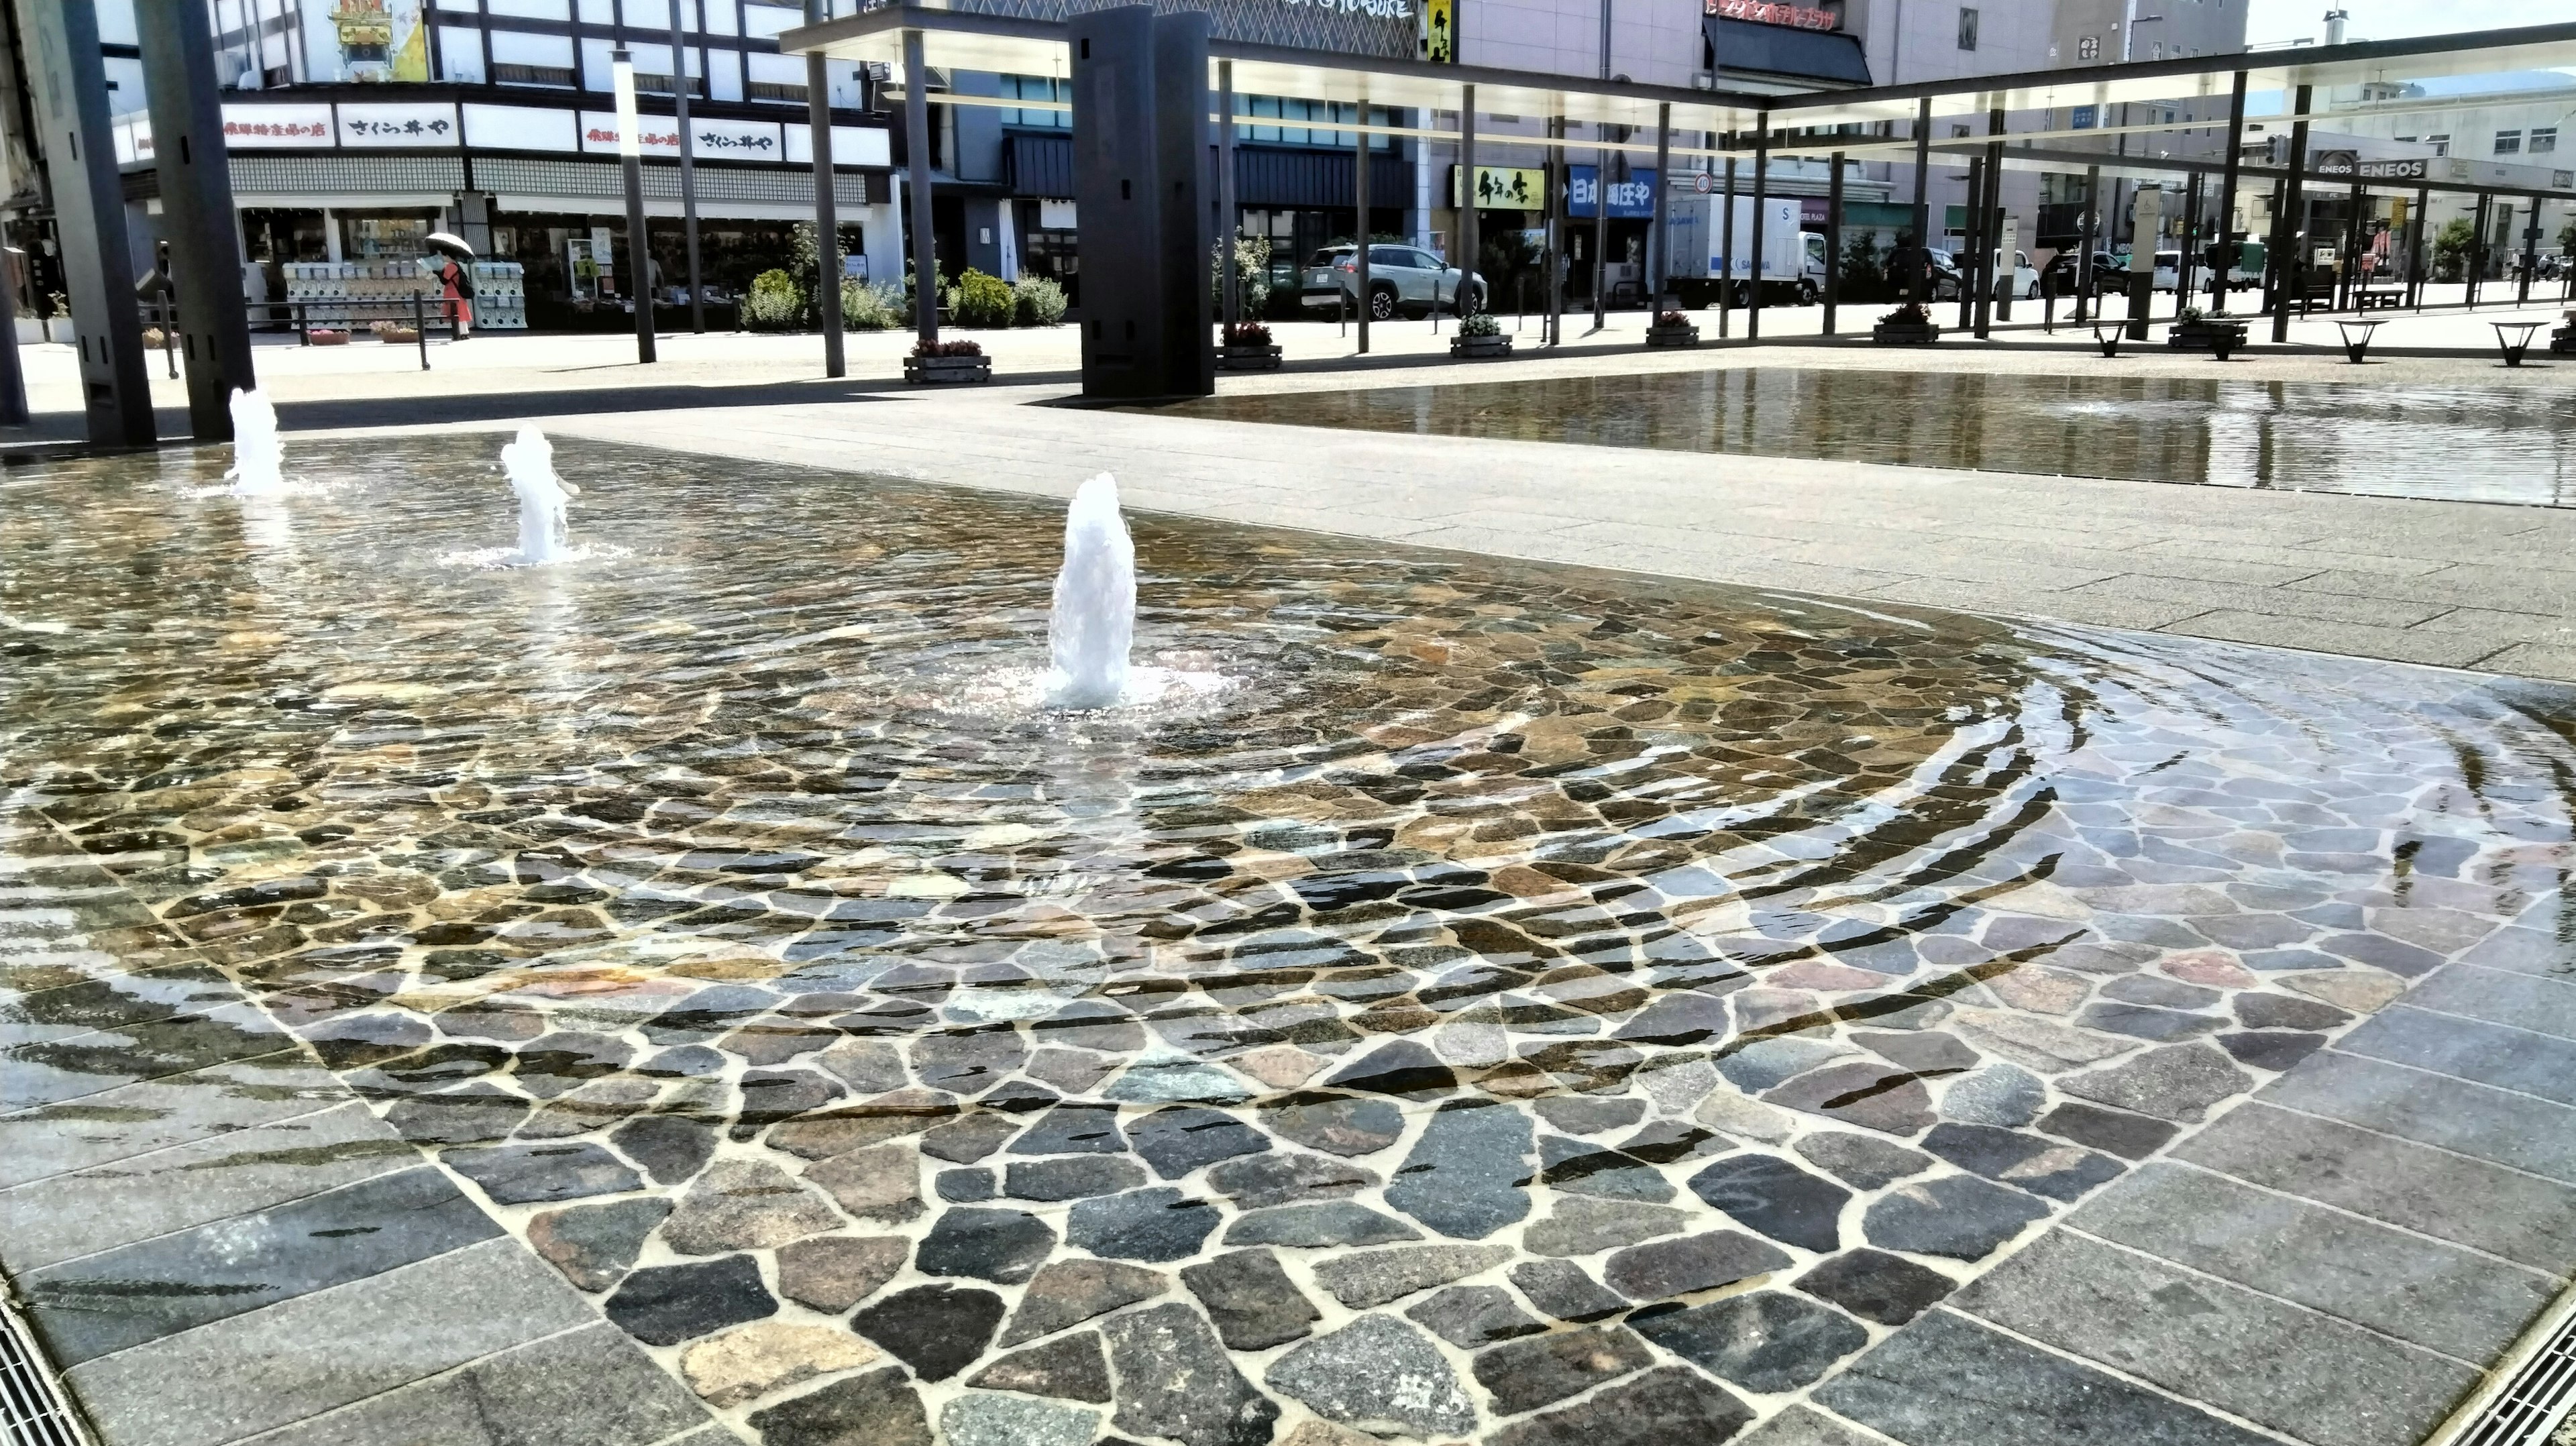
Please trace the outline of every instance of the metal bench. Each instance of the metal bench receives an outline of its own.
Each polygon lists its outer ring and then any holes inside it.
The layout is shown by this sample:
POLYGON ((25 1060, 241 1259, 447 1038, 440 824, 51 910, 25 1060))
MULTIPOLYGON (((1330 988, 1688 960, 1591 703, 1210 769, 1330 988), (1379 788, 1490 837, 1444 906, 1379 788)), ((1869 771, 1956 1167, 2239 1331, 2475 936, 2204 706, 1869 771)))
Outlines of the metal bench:
POLYGON ((2401 310, 2405 303, 2406 291, 2401 287, 2366 287, 2354 292, 2355 311, 2364 313, 2375 310, 2401 310))

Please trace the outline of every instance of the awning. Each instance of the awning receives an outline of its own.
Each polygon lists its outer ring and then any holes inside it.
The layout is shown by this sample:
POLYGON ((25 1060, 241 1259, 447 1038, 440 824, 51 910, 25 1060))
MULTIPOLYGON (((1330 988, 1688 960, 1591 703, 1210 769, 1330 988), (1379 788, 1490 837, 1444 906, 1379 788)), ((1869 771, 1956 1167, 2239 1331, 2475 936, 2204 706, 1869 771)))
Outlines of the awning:
POLYGON ((1844 85, 1868 86, 1872 79, 1860 39, 1850 34, 1703 15, 1703 34, 1711 46, 1719 72, 1742 72, 1844 85))

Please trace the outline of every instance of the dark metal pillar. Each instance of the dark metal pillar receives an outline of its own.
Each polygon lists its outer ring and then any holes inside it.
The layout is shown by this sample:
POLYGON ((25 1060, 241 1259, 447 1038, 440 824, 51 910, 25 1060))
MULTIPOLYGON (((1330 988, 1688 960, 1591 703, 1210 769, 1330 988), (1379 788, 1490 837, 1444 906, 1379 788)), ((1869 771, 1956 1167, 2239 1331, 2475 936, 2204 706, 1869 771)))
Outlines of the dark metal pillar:
POLYGON ((611 60, 620 82, 620 147, 627 226, 628 267, 626 289, 633 308, 639 365, 657 362, 657 342, 652 315, 649 238, 642 189, 640 156, 641 118, 637 112, 630 121, 627 112, 634 112, 632 55, 622 44, 612 49, 611 60))
MULTIPOLYGON (((826 377, 839 378, 846 374, 840 289, 837 278, 841 269, 838 232, 833 143, 825 56, 817 52, 806 56, 810 145, 814 175, 816 237, 818 252, 818 320, 822 330, 826 377)), ((826 0, 804 0, 804 18, 807 25, 819 24, 828 17, 826 0)))
POLYGON ((2004 110, 1997 107, 1990 109, 1985 175, 1986 189, 1981 204, 1977 274, 1976 335, 1981 340, 1989 335, 1997 283, 1996 270, 1998 263, 2009 268, 2010 258, 1997 259, 1995 252, 2000 242, 2000 228, 2003 155, 2004 110))
POLYGON ((2524 233, 2523 262, 2517 297, 2518 304, 2528 304, 2537 263, 2538 245, 2541 238, 2541 200, 2537 194, 2529 198, 2529 218, 2524 233))
POLYGON ((1547 309, 1542 336, 1543 344, 1552 346, 1561 342, 1561 320, 1563 308, 1563 266, 1564 220, 1567 185, 1563 141, 1566 126, 1562 117, 1551 117, 1547 124, 1545 242, 1546 277, 1543 291, 1547 309))
POLYGON ((2419 313, 2423 305, 2425 260, 2423 243, 2429 199, 2429 188, 2420 188, 2410 209, 2407 261, 2410 304, 2419 313))
POLYGON ((1764 258, 1767 169, 1772 136, 1769 113, 1765 110, 1759 116, 1754 159, 1750 249, 1752 253, 1752 275, 1746 333, 1747 340, 1759 340, 1761 314, 1764 303, 1764 258))
POLYGON ((1658 143, 1647 255, 1647 290, 1650 316, 1660 314, 1667 281, 1671 270, 1667 254, 1668 239, 1666 234, 1670 185, 1670 102, 1659 104, 1657 130, 1658 143))
POLYGON ((1976 319, 1975 298, 1981 266, 1976 259, 1979 249, 1979 231, 1983 220, 1984 202, 1985 158, 1981 155, 1971 156, 1963 210, 1965 219, 1963 238, 1964 263, 1960 268, 1958 329, 1972 329, 1976 319))
POLYGON ((1217 233, 1222 256, 1222 323, 1230 329, 1241 320, 1241 280, 1237 244, 1240 228, 1236 199, 1235 148, 1236 137, 1235 102, 1231 60, 1221 60, 1218 65, 1219 80, 1218 115, 1217 233))
MULTIPOLYGON (((1595 168, 1592 295, 1595 333, 1606 327, 1607 297, 1607 254, 1608 190, 1613 154, 1605 147, 1597 147, 1595 168)), ((1614 12, 1613 0, 1598 0, 1600 25, 1598 78, 1606 83, 1611 77, 1611 47, 1614 12)), ((1608 123, 1595 122, 1596 139, 1609 140, 1608 123)))
MULTIPOLYGON (((1371 318, 1372 306, 1370 252, 1370 171, 1369 136, 1365 129, 1355 131, 1354 165, 1356 221, 1354 247, 1354 269, 1358 315, 1358 353, 1367 354, 1371 348, 1371 318)), ((1356 107, 1358 122, 1364 128, 1368 114, 1364 97, 1356 107)))
POLYGON ((2101 220, 2098 165, 2087 168, 2084 198, 2085 209, 2077 276, 2076 300, 2073 319, 2078 326, 2085 325, 2098 305, 2097 288, 2100 283, 2092 260, 2099 248, 2101 220))
POLYGON ((1912 203, 1914 250, 1909 260, 1912 273, 1907 288, 1909 298, 1928 305, 1931 300, 1931 276, 1928 197, 1929 148, 1932 128, 1932 100, 1927 97, 1920 101, 1913 131, 1915 146, 1912 203))
POLYGON ((57 223, 64 273, 78 348, 88 440, 97 445, 149 446, 157 439, 137 314, 121 182, 109 127, 106 84, 94 0, 61 0, 27 7, 22 12, 32 31, 28 59, 57 223))
POLYGON ((2473 213, 2473 226, 2470 247, 2464 263, 2467 279, 2464 301, 2467 307, 2474 308, 2479 302, 2487 252, 2487 237, 2493 202, 2492 194, 2481 192, 2477 197, 2473 213))
POLYGON ((1725 141, 1730 152, 1725 161, 1720 227, 1719 253, 1723 259, 1719 288, 1719 338, 1729 337, 1735 296, 1734 270, 1737 258, 1733 242, 1737 187, 1737 159, 1731 154, 1736 137, 1730 132, 1725 141))
POLYGON ((2357 306, 2360 260, 2366 233, 2363 212, 2366 201, 2365 189, 2357 182, 2350 187, 2347 208, 2347 219, 2341 253, 2336 310, 2342 310, 2357 306))
POLYGON ((1460 108, 1461 148, 1459 229, 1461 256, 1458 263, 1462 271, 1456 303, 1459 317, 1490 308, 1490 301, 1480 306, 1468 292, 1476 277, 1479 260, 1479 201, 1475 155, 1476 123, 1476 88, 1471 84, 1463 87, 1460 108))
POLYGON ((137 9, 161 196, 186 369, 191 434, 199 443, 232 439, 229 392, 256 388, 242 287, 242 261, 230 186, 222 109, 207 7, 199 0, 142 0, 137 9))
POLYGON ((927 96, 929 72, 924 59, 923 36, 919 30, 907 30, 904 35, 905 99, 907 154, 907 204, 915 284, 915 321, 919 343, 935 344, 939 337, 938 309, 941 289, 936 259, 927 96))
MULTIPOLYGON (((703 334, 705 330, 701 286, 700 242, 693 169, 693 142, 690 132, 688 70, 682 15, 682 0, 667 0, 670 17, 676 130, 679 148, 679 178, 682 202, 692 333, 703 334)), ((837 275, 828 275, 824 283, 837 292, 837 275)))
POLYGON ((2203 177, 2194 172, 2186 193, 2184 237, 2180 253, 2177 282, 2177 313, 2188 303, 2195 289, 2202 218, 2203 177))
POLYGON ((2305 258, 2294 253, 2304 248, 2296 229, 2305 200, 2304 194, 2312 87, 2303 84, 2296 88, 2293 109, 2294 118, 2283 198, 2276 225, 2276 235, 2282 238, 2277 274, 2284 278, 2276 299, 2272 320, 2272 342, 2286 343, 2293 297, 2305 295, 2305 258))
POLYGON ((1825 236, 1826 271, 1822 292, 1821 334, 1835 336, 1842 253, 1841 225, 1844 195, 1844 157, 1842 151, 1831 153, 1825 236))
POLYGON ((2239 182, 2248 82, 2247 72, 2235 72, 2231 96, 2228 134, 2219 191, 2213 200, 2216 242, 2210 254, 2212 299, 2210 311, 2221 316, 2226 312, 2230 276, 2239 253, 2233 234, 2234 203, 2239 182))

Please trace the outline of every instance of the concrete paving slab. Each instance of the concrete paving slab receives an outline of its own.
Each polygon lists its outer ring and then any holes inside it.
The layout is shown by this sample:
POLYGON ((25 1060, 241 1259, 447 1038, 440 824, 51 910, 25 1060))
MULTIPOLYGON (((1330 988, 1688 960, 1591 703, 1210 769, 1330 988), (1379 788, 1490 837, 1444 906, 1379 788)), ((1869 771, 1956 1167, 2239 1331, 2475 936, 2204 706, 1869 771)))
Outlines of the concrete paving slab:
POLYGON ((2257 1098, 2173 1148, 2174 1157, 2260 1186, 2300 1196, 2563 1278, 2576 1264, 2576 1187, 2378 1132, 2279 1108, 2257 1098))
POLYGON ((2415 1446, 2483 1376, 2474 1367, 2333 1318, 2061 1228, 2051 1232, 1952 1298, 1956 1309, 2318 1446, 2415 1446))
POLYGON ((2439 971, 2405 996, 2408 1007, 2507 1025, 2568 1040, 2576 1040, 2576 977, 2555 978, 2520 975, 2460 962, 2439 971))
POLYGON ((269 1055, 291 1042, 291 1037, 254 1005, 236 1004, 152 1020, 117 1030, 103 1030, 0 1049, 0 1114, 81 1098, 141 1081, 200 1071, 212 1066, 269 1055))
POLYGON ((2431 1013, 2400 1003, 2356 1028, 2339 1046, 2351 1053, 2431 1071, 2564 1104, 2576 1104, 2576 1040, 2510 1025, 2431 1013))
POLYGON ((422 1164, 418 1151, 362 1104, 350 1104, 0 1191, 0 1258, 21 1274, 63 1261, 303 1198, 422 1164))
POLYGON ((2284 1107, 2339 1120, 2563 1182, 2576 1183, 2576 1111, 2549 1101, 2328 1049, 2318 1053, 2274 1083, 2265 1098, 2284 1107))
MULTIPOLYGON (((304 1419, 536 1339, 596 1323, 595 1311, 518 1242, 503 1238, 429 1257, 396 1270, 341 1284, 74 1366, 66 1379, 110 1446, 216 1446, 304 1419)), ((575 1379, 572 1392, 587 1392, 593 1384, 575 1379)))
POLYGON ((2274 614, 2225 609, 2200 612, 2163 629, 2189 636, 2325 652, 2353 652, 2392 661, 2466 669, 2495 651, 2490 641, 2463 633, 2441 633, 2317 619, 2293 613, 2274 614))
POLYGON ((498 1227, 439 1171, 425 1166, 271 1208, 17 1275, 17 1284, 35 1328, 55 1362, 65 1368, 343 1283, 372 1276, 500 1235, 498 1227))
MULTIPOLYGON (((368 1397, 346 1407, 248 1438, 248 1446, 649 1446, 683 1432, 687 1446, 739 1439, 707 1419, 707 1409, 620 1331, 604 1322, 594 1322, 483 1357, 463 1367, 368 1397)), ((550 1309, 547 1321, 565 1313, 550 1309)))
POLYGON ((2276 1440, 2076 1359, 2043 1349, 1945 1308, 1936 1309, 1888 1338, 1814 1393, 1818 1404, 1910 1446, 2280 1446, 2276 1440))
POLYGON ((314 1112, 346 1098, 345 1088, 300 1046, 0 1116, 0 1189, 314 1112))
POLYGON ((2184 1164, 2153 1160, 2086 1203, 2068 1222, 2076 1229, 2450 1356, 2473 1368, 2495 1358, 2557 1297, 2563 1280, 2184 1164))

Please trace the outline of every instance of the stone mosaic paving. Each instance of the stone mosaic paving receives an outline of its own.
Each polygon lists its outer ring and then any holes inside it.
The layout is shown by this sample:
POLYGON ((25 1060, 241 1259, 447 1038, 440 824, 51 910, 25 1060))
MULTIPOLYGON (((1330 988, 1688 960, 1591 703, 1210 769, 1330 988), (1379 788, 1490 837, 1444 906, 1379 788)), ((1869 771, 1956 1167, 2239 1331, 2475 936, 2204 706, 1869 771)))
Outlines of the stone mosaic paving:
MULTIPOLYGON (((511 534, 490 438, 299 445, 290 461, 326 488, 270 505, 199 496, 221 461, 58 463, 0 483, 0 741, 10 822, 86 850, 154 915, 89 939, 180 1018, 208 966, 250 989, 381 1113, 752 1440, 895 1443, 1711 1442, 1769 1416, 2066 1212, 2564 884, 2576 706, 2565 693, 2285 654, 2020 628, 1164 518, 1140 521, 1142 656, 1226 684, 1125 713, 1051 718, 1026 709, 1060 526, 1053 509, 891 483, 609 448, 559 452, 594 559, 537 573, 456 564, 511 534)), ((1 1062, 20 1080, 118 1073, 145 1047, 84 1024, 80 964, 0 952, 0 1007, 30 1032, 1 1062)))

